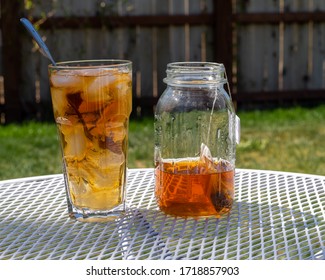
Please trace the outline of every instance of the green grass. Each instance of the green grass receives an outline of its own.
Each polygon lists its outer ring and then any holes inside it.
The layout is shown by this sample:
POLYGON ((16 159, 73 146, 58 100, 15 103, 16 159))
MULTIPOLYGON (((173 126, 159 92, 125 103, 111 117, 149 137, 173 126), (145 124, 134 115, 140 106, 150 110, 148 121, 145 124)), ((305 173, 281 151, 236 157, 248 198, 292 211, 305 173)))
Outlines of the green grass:
MULTIPOLYGON (((325 175, 325 106, 320 106, 312 109, 296 108, 265 111, 238 112, 241 122, 241 142, 237 148, 237 154, 236 167, 258 169, 277 170, 325 175)), ((49 174, 62 172, 59 146, 55 124, 30 122, 22 125, 9 125, 0 127, 0 180, 6 179, 49 174)), ((153 167, 153 153, 154 139, 153 118, 145 118, 137 121, 131 119, 130 124, 129 147, 129 168, 153 167)))
POLYGON ((52 124, 27 123, 23 125, 10 125, 0 127, 0 179, 19 178, 19 177, 43 175, 62 172, 59 146, 56 131, 56 127, 52 124))
POLYGON ((310 109, 297 108, 289 109, 280 109, 269 111, 259 111, 238 113, 241 119, 242 132, 241 142, 237 150, 237 161, 236 166, 242 168, 252 168, 307 173, 325 175, 325 147, 324 143, 325 135, 325 106, 319 106, 318 108, 310 109))

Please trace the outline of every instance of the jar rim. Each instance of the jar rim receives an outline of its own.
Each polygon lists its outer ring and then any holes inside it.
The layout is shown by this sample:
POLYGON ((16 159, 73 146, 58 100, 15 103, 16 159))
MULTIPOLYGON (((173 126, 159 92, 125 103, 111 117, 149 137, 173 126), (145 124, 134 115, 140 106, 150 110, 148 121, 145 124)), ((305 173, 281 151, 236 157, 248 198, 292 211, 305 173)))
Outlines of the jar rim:
POLYGON ((222 63, 210 62, 190 61, 188 62, 172 62, 167 64, 167 71, 175 69, 176 70, 191 71, 189 70, 196 71, 194 70, 205 71, 225 72, 225 68, 222 63))
POLYGON ((202 62, 191 61, 187 62, 176 62, 168 63, 166 72, 167 76, 163 81, 168 84, 183 85, 199 85, 208 84, 210 85, 223 84, 227 82, 225 67, 222 63, 210 62, 202 62))

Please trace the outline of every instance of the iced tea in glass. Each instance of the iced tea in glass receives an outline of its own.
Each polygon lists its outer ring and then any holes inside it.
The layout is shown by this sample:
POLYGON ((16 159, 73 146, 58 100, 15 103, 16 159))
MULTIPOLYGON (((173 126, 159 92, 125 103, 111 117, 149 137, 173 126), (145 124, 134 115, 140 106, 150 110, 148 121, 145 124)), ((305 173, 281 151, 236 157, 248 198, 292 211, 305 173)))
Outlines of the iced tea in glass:
POLYGON ((49 74, 53 111, 58 131, 62 153, 69 214, 72 218, 82 221, 105 221, 117 218, 125 209, 125 194, 128 139, 128 124, 132 106, 132 62, 125 60, 95 60, 91 61, 80 61, 64 62, 49 66, 49 74))

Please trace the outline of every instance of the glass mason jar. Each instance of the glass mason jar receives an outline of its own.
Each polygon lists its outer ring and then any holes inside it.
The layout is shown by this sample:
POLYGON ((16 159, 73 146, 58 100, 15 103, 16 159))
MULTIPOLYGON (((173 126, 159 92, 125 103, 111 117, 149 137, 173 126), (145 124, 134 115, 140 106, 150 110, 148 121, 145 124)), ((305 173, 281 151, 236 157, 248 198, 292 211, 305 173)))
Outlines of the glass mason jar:
POLYGON ((237 129, 237 119, 231 98, 225 89, 228 84, 223 64, 204 62, 175 62, 167 65, 167 77, 163 80, 168 86, 159 99, 155 113, 155 151, 154 155, 155 167, 155 194, 159 208, 167 214, 186 217, 213 216, 217 217, 230 211, 233 203, 234 195, 234 184, 236 141, 239 136, 237 129))

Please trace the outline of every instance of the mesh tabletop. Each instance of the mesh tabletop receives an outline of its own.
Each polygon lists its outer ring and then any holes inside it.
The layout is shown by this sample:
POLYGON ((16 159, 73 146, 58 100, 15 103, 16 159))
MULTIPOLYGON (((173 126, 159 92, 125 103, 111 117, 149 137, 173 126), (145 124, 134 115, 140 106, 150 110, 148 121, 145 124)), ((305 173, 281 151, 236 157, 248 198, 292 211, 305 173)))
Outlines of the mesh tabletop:
POLYGON ((158 210, 153 192, 154 186, 154 178, 153 169, 131 169, 128 173, 128 209, 124 216, 112 222, 104 223, 81 223, 68 218, 63 175, 56 175, 9 180, 0 182, 0 259, 325 259, 325 176, 316 176, 293 173, 236 169, 236 194, 234 206, 230 214, 219 219, 213 218, 189 219, 167 216, 158 210))

